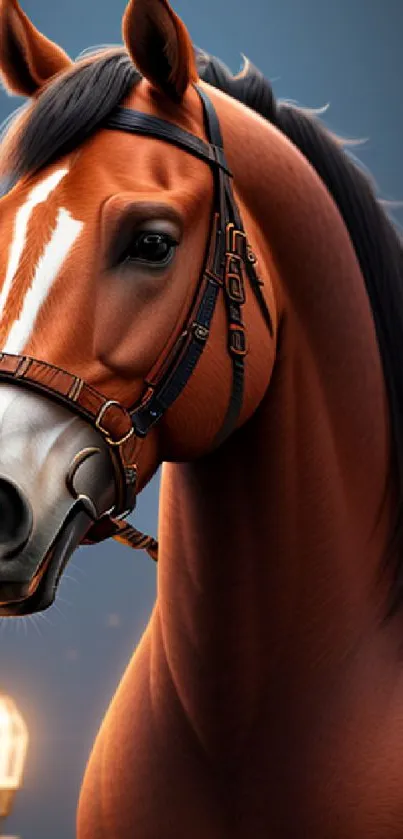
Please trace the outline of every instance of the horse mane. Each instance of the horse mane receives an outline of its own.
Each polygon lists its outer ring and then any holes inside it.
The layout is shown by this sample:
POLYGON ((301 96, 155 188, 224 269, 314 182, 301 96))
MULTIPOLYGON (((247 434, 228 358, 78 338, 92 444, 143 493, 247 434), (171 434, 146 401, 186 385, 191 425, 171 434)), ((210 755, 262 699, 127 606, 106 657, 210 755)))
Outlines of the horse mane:
MULTIPOLYGON (((371 179, 344 148, 344 141, 325 127, 314 112, 283 101, 277 101, 269 81, 247 59, 242 71, 236 76, 219 60, 196 48, 196 60, 200 78, 257 112, 274 125, 294 143, 314 168, 332 195, 347 228, 361 268, 372 311, 389 400, 392 438, 394 449, 389 468, 389 480, 397 480, 398 500, 396 516, 385 555, 385 562, 393 562, 393 582, 389 615, 403 605, 403 251, 402 241, 395 226, 388 216, 371 179)), ((37 172, 60 157, 72 151, 97 130, 141 78, 124 48, 103 48, 86 53, 71 69, 61 74, 48 84, 34 102, 17 111, 5 124, 0 149, 0 176, 8 187, 24 175, 37 172)))
POLYGON ((140 79, 140 75, 134 66, 127 52, 122 48, 99 48, 84 54, 68 71, 60 73, 44 87, 38 97, 20 109, 5 122, 0 150, 0 176, 8 186, 25 175, 36 173, 56 160, 74 150, 99 129, 103 122, 120 103, 140 79))

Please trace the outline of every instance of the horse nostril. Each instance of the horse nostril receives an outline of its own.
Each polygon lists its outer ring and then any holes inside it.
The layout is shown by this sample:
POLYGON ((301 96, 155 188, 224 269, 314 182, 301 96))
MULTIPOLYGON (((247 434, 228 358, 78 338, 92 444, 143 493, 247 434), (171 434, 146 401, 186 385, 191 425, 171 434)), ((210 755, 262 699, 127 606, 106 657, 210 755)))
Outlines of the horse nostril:
POLYGON ((24 547, 31 533, 33 524, 33 519, 31 507, 21 490, 12 482, 5 478, 0 478, 0 560, 15 555, 18 551, 24 547))

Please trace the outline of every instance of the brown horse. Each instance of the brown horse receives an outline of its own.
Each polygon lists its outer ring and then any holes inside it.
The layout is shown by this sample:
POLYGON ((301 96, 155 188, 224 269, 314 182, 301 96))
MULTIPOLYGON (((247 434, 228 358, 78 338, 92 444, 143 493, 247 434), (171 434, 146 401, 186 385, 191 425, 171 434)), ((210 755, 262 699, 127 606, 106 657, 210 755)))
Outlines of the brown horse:
POLYGON ((5 132, 0 150, 3 193, 0 204, 0 380, 0 614, 14 616, 49 607, 65 564, 77 545, 110 536, 155 550, 155 545, 123 522, 138 493, 164 460, 159 529, 158 595, 152 617, 102 725, 84 779, 78 815, 78 839, 402 839, 403 833, 403 688, 401 607, 403 464, 403 248, 368 180, 314 117, 294 107, 276 104, 268 83, 249 63, 235 79, 217 60, 193 50, 187 31, 165 0, 130 0, 123 22, 125 47, 89 55, 76 63, 35 29, 14 0, 2 0, 0 11, 0 69, 6 89, 31 99, 5 132))

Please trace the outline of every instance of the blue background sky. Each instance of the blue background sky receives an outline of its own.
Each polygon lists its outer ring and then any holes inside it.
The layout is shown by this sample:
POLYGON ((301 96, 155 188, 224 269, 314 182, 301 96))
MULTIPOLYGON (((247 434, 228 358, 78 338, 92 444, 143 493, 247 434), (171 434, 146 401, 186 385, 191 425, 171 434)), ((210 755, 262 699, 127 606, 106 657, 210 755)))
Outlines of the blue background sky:
MULTIPOLYGON (((14 696, 27 720, 31 735, 24 786, 6 828, 25 839, 74 839, 75 806, 86 759, 104 713, 126 665, 147 622, 155 594, 155 568, 145 555, 138 555, 112 542, 103 546, 78 550, 67 570, 56 605, 40 618, 0 622, 0 689, 14 696)), ((296 100, 301 104, 316 107, 331 102, 325 124, 348 137, 369 137, 369 142, 359 152, 360 158, 375 176, 384 198, 403 200, 403 114, 402 91, 403 67, 403 0, 248 0, 242 3, 237 0, 176 0, 174 7, 188 27, 195 43, 221 58, 237 72, 242 51, 272 80, 277 96, 296 100)), ((60 44, 73 57, 89 45, 120 43, 120 23, 126 0, 70 0, 58 3, 53 0, 23 0, 23 8, 42 31, 60 44)), ((158 475, 140 499, 136 521, 138 528, 157 534, 158 475)), ((21 102, 0 94, 0 121, 21 102)))

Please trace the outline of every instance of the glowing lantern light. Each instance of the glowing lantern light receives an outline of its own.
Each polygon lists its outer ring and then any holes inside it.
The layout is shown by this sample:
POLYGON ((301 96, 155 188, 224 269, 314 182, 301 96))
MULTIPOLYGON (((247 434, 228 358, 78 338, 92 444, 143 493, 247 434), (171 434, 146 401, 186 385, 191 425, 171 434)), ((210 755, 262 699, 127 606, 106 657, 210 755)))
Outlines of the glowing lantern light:
POLYGON ((10 697, 0 694, 0 819, 4 818, 10 814, 15 794, 21 785, 28 743, 28 730, 14 702, 10 697))

